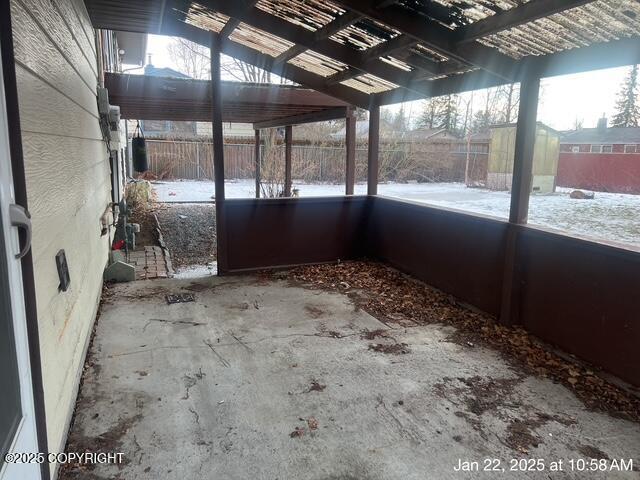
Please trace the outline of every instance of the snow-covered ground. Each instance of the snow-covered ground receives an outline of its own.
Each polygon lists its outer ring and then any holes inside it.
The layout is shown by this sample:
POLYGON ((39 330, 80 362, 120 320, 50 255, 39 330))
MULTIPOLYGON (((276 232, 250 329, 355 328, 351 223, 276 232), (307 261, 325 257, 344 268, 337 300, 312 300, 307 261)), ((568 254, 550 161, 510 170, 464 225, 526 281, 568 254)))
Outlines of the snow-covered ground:
MULTIPOLYGON (((529 220, 531 224, 562 230, 582 236, 640 247, 640 195, 621 194, 596 192, 594 200, 573 200, 568 197, 569 189, 560 189, 555 194, 533 194, 530 201, 529 220)), ((411 184, 389 183, 379 185, 378 190, 380 195, 400 198, 459 210, 505 218, 509 215, 510 193, 468 187, 459 183, 431 183, 411 184)), ((211 201, 214 194, 214 183, 207 181, 152 182, 159 202, 211 201)), ((343 195, 345 185, 318 184, 304 184, 295 181, 293 187, 299 189, 300 197, 343 195)), ((254 180, 238 180, 225 182, 226 198, 252 198, 254 194, 254 180)), ((356 184, 355 194, 366 194, 366 184, 356 184)))
POLYGON ((186 279, 201 278, 203 277, 217 275, 217 262, 212 262, 205 265, 194 265, 182 267, 177 267, 174 273, 174 278, 181 279, 186 279))

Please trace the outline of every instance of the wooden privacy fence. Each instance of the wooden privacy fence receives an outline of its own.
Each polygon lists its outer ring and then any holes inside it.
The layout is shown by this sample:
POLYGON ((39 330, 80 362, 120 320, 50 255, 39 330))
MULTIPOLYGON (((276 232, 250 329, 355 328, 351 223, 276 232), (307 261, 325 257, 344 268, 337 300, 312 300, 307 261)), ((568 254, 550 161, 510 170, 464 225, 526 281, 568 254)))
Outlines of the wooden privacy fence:
MULTIPOLYGON (((381 181, 464 181, 465 160, 451 148, 453 144, 433 142, 412 144, 403 143, 383 145, 380 149, 380 173, 379 177, 381 181)), ((213 180, 212 143, 203 141, 147 139, 147 146, 150 171, 158 178, 171 178, 213 180)), ((345 178, 346 151, 344 146, 319 146, 294 144, 292 148, 292 174, 293 178, 311 182, 343 182, 345 178)), ((243 179, 254 178, 254 144, 224 144, 225 166, 225 178, 234 179, 243 179)), ((361 145, 356 148, 356 181, 365 181, 367 169, 367 147, 361 145)), ((275 145, 270 148, 269 158, 284 165, 285 157, 284 145, 275 145)), ((262 145, 261 153, 264 163, 264 149, 262 145)))
MULTIPOLYGON (((168 178, 213 180, 213 156, 212 143, 196 141, 181 141, 148 139, 146 143, 149 162, 149 170, 159 178, 168 178)), ((225 178, 252 178, 254 174, 254 164, 253 160, 254 146, 250 144, 230 144, 225 146, 225 178)))

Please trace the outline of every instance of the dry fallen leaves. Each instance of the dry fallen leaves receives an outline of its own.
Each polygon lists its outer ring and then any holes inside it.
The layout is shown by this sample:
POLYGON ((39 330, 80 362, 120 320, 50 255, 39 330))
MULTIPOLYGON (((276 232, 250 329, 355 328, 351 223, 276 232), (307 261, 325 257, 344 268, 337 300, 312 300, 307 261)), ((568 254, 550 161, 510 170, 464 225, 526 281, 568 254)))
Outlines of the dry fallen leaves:
POLYGON ((497 349, 504 354, 506 359, 517 364, 530 374, 546 377, 561 383, 571 390, 590 408, 604 411, 640 422, 640 399, 598 376, 586 367, 561 357, 546 348, 532 335, 520 327, 507 327, 499 324, 488 315, 471 310, 460 304, 455 298, 384 265, 374 262, 354 261, 339 263, 300 267, 290 271, 290 279, 301 283, 306 286, 337 291, 347 294, 363 309, 387 323, 420 325, 432 323, 448 324, 457 328, 455 339, 464 346, 479 344, 497 349), (344 285, 348 285, 348 293, 344 285))
POLYGON ((319 423, 317 419, 313 417, 311 417, 306 420, 310 431, 314 431, 318 429, 319 425, 319 423))

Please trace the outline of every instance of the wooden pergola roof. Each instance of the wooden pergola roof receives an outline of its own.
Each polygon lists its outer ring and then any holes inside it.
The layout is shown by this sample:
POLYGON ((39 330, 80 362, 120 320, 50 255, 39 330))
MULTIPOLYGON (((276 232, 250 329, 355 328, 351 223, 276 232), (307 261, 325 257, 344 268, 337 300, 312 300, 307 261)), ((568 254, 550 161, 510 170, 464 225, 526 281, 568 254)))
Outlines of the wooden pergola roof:
POLYGON ((166 0, 162 1, 144 0, 86 0, 94 27, 180 36, 209 47, 212 32, 222 40, 221 52, 273 72, 300 84, 364 108, 516 82, 528 75, 547 76, 640 63, 640 3, 636 0, 237 0, 166 0))
MULTIPOLYGON (((287 85, 258 84, 234 82, 221 82, 222 95, 224 99, 222 110, 222 121, 228 122, 252 123, 258 128, 263 128, 342 118, 346 118, 350 105, 338 99, 306 88, 287 85)), ((123 118, 146 120, 200 121, 211 122, 212 115, 211 82, 207 80, 199 80, 152 76, 105 73, 105 86, 109 92, 110 102, 119 106, 123 118)))

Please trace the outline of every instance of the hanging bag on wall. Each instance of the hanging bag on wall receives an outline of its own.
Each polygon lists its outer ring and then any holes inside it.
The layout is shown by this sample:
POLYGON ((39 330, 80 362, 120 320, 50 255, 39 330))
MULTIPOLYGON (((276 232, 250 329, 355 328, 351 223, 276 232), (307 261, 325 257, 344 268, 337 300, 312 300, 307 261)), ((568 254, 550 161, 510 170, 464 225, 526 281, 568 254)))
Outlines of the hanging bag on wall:
POLYGON ((137 172, 144 172, 148 170, 148 163, 145 138, 139 122, 138 122, 132 138, 132 157, 134 170, 137 172))

